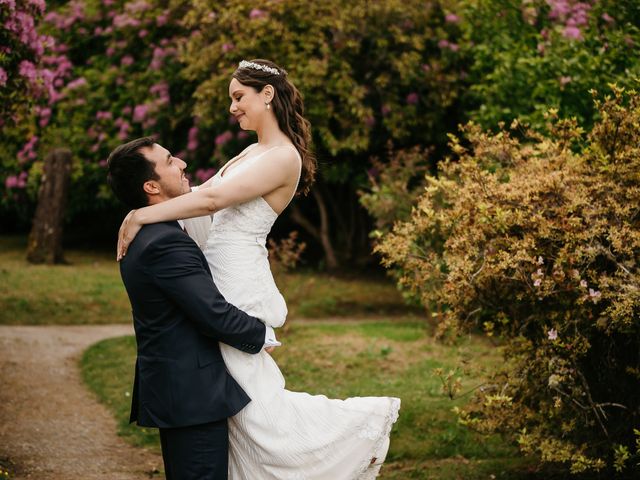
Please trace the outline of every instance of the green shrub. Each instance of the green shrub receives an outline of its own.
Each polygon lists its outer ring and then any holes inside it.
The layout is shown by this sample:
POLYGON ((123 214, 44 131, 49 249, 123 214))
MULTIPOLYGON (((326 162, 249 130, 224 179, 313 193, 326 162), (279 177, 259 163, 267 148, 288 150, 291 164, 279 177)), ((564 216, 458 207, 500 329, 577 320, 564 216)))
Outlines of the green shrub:
POLYGON ((635 0, 604 0, 593 2, 573 0, 491 0, 478 2, 468 1, 461 2, 458 12, 464 39, 461 43, 461 52, 472 57, 467 80, 469 87, 464 101, 470 118, 486 128, 495 128, 499 121, 510 123, 515 117, 539 129, 545 127, 544 115, 548 108, 557 108, 562 118, 576 117, 584 128, 591 128, 597 112, 585 92, 612 83, 631 87, 640 76, 640 62, 636 53, 640 43, 640 4, 635 0))
POLYGON ((428 186, 407 221, 397 223, 376 247, 386 266, 394 267, 400 286, 427 306, 438 319, 441 333, 478 328, 503 340, 506 361, 477 395, 471 405, 459 411, 462 423, 484 432, 504 432, 517 442, 524 453, 537 455, 542 462, 563 465, 573 473, 597 470, 637 473, 639 459, 640 397, 637 393, 640 379, 640 157, 640 95, 613 87, 613 95, 595 103, 600 120, 586 137, 575 120, 560 120, 554 110, 548 116, 547 137, 516 123, 491 135, 472 123, 463 128, 467 144, 452 136, 451 147, 457 158, 443 164, 439 178, 428 177, 428 186))

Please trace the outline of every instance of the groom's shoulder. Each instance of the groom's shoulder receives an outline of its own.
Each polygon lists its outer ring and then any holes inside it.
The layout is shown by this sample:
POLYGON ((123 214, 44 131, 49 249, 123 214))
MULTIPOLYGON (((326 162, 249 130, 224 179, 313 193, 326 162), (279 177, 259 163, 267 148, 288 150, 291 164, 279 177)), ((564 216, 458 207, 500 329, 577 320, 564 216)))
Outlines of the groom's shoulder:
POLYGON ((179 243, 186 244, 191 243, 190 238, 176 224, 168 223, 156 223, 154 224, 144 225, 134 239, 130 247, 141 252, 148 250, 151 247, 179 243))

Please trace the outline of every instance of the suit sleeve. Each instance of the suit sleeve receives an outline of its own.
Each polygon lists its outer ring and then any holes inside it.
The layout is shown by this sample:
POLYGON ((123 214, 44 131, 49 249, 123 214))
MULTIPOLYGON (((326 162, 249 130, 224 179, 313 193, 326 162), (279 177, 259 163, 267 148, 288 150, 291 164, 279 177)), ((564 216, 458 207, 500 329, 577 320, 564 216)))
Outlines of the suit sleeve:
POLYGON ((257 319, 245 313, 227 302, 215 285, 209 271, 204 267, 199 249, 187 235, 179 230, 165 235, 161 240, 151 243, 146 249, 142 263, 157 285, 178 308, 184 312, 202 334, 209 336, 248 353, 258 353, 265 344, 265 325, 257 319))

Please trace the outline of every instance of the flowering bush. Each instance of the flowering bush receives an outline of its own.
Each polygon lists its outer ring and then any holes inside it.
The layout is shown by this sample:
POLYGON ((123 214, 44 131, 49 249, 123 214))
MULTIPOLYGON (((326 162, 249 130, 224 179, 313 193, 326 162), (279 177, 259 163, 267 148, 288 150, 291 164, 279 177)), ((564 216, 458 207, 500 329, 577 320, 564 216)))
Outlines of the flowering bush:
POLYGON ((471 118, 486 128, 495 128, 499 121, 511 122, 515 117, 537 128, 545 128, 544 114, 548 108, 556 108, 562 117, 576 116, 585 129, 592 125, 596 112, 586 93, 593 88, 601 88, 610 83, 635 87, 640 76, 640 64, 636 53, 640 45, 640 4, 635 0, 521 0, 516 2, 509 0, 492 0, 480 2, 461 2, 459 12, 461 19, 459 26, 464 32, 460 50, 473 58, 468 73, 469 90, 463 99, 471 118))
MULTIPOLYGON (((457 91, 464 59, 456 43, 459 30, 455 22, 447 21, 439 3, 427 4, 419 1, 353 2, 346 5, 335 0, 310 4, 292 0, 273 2, 258 7, 247 2, 135 0, 71 0, 45 13, 41 31, 56 39, 49 56, 65 57, 65 77, 57 83, 54 94, 21 117, 17 127, 3 131, 0 161, 10 176, 29 172, 29 185, 37 185, 40 157, 53 146, 65 145, 73 150, 75 161, 69 219, 84 210, 98 213, 115 206, 104 184, 104 159, 114 146, 125 139, 153 133, 174 152, 185 156, 194 179, 204 178, 224 160, 252 141, 250 134, 240 130, 228 112, 228 81, 241 58, 268 57, 283 65, 305 97, 307 113, 313 125, 315 147, 322 164, 322 180, 329 188, 318 188, 302 209, 308 226, 316 223, 317 211, 322 209, 322 231, 330 231, 338 243, 366 238, 367 224, 354 191, 366 183, 369 155, 376 154, 383 159, 388 139, 400 146, 446 142, 445 132, 456 124, 457 91), (18 153, 24 150, 27 160, 18 165, 18 153)), ((11 200, 16 188, 3 186, 0 195, 11 200)))
POLYGON ((575 120, 560 120, 555 110, 548 115, 548 137, 514 122, 511 129, 489 135, 473 122, 463 129, 468 147, 452 136, 451 147, 457 158, 443 164, 439 178, 428 177, 428 186, 407 221, 397 223, 376 247, 386 265, 394 267, 400 286, 427 306, 439 321, 440 333, 477 328, 504 340, 505 363, 469 406, 459 411, 462 422, 483 432, 505 432, 517 442, 523 452, 536 455, 544 462, 564 465, 573 473, 592 470, 637 474, 640 455, 640 398, 636 392, 640 377, 640 187, 640 95, 614 88, 612 96, 594 103, 600 119, 586 138, 575 120))

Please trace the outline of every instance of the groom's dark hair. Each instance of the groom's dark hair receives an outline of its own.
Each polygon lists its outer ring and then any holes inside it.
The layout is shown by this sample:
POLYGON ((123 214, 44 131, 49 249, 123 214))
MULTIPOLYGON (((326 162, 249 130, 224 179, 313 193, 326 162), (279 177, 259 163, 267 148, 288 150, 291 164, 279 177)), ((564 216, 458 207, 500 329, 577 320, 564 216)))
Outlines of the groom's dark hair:
POLYGON ((143 189, 144 183, 150 180, 158 180, 159 178, 155 171, 155 164, 147 159, 140 149, 146 147, 151 147, 157 142, 151 137, 142 137, 119 146, 110 154, 108 160, 108 182, 116 197, 130 208, 137 209, 148 205, 148 198, 143 189))

